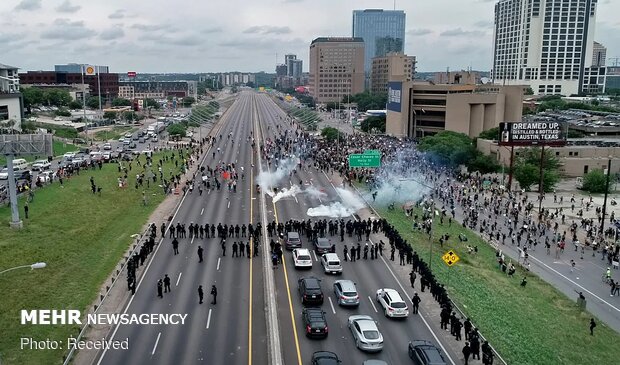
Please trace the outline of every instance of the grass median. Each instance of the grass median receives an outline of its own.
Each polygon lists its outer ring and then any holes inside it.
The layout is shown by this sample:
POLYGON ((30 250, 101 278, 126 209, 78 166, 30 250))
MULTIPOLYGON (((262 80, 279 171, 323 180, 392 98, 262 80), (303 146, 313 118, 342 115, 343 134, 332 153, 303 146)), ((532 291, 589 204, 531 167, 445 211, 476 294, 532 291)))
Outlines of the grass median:
MULTIPOLYGON (((133 162, 132 170, 128 172, 128 186, 122 190, 118 188, 117 180, 119 175, 116 164, 104 164, 103 169, 81 171, 80 175, 65 179, 62 187, 58 182, 37 191, 33 202, 29 203, 29 219, 23 219, 24 201, 20 201, 20 213, 24 222, 24 229, 14 231, 8 227, 11 215, 9 206, 0 207, 0 270, 36 262, 46 262, 48 267, 39 270, 20 269, 0 275, 0 326, 2 333, 0 337, 0 363, 9 365, 59 363, 66 352, 66 347, 55 350, 38 350, 20 349, 20 338, 31 338, 37 341, 51 340, 62 341, 65 346, 67 337, 78 334, 79 327, 70 325, 45 326, 20 325, 20 309, 86 309, 97 297, 101 286, 120 260, 132 240, 131 235, 140 232, 148 218, 165 196, 158 177, 155 183, 135 189, 136 175, 144 169, 133 162), (91 193, 89 178, 93 176, 96 185, 102 186, 101 196, 91 193), (147 197, 147 205, 143 206, 143 190, 147 197)), ((164 177, 169 180, 170 172, 177 174, 179 170, 170 159, 163 166, 164 177)), ((172 151, 156 153, 153 161, 158 161, 165 154, 171 157, 172 151)), ((145 157, 141 155, 140 160, 145 162, 145 157)), ((156 167, 153 172, 158 175, 156 167)))
POLYGON ((102 141, 117 140, 128 132, 133 133, 138 129, 130 126, 116 126, 112 128, 95 132, 94 136, 96 140, 102 141))
MULTIPOLYGON (((589 322, 592 314, 578 310, 575 302, 536 275, 528 274, 519 269, 512 279, 499 270, 494 249, 471 231, 454 222, 449 227, 447 218, 442 226, 436 218, 433 228, 432 270, 434 274, 448 289, 449 294, 509 364, 547 365, 552 364, 617 364, 617 345, 620 341, 620 335, 598 320, 594 336, 589 335, 589 322), (443 263, 441 257, 447 250, 454 250, 461 259, 456 265, 450 268, 443 263), (478 247, 478 254, 467 254, 467 244, 478 247), (439 246, 439 239, 444 234, 450 234, 449 242, 439 246), (462 233, 468 237, 468 242, 460 243, 457 236, 462 233), (522 276, 527 276, 527 287, 520 287, 522 276)), ((409 241, 424 261, 429 261, 430 247, 427 235, 412 229, 412 221, 400 210, 378 209, 379 213, 397 228, 403 238, 409 241)))

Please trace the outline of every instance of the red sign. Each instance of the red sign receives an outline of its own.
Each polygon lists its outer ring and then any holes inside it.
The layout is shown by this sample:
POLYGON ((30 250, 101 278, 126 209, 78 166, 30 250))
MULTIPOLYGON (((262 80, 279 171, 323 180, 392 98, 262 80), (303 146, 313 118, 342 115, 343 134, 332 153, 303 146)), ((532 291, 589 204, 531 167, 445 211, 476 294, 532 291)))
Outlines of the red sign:
POLYGON ((128 73, 127 71, 127 76, 131 78, 135 78, 137 74, 135 71, 129 71, 128 73))

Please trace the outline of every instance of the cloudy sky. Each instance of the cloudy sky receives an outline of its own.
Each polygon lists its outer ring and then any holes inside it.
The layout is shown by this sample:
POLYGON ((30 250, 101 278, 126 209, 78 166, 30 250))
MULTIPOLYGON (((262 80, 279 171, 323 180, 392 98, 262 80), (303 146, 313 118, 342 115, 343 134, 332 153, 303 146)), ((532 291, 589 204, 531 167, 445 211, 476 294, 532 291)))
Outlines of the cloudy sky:
MULTIPOLYGON (((294 53, 304 60, 304 70, 307 71, 308 48, 311 40, 319 36, 351 36, 352 10, 370 8, 394 8, 394 0, 81 0, 0 0, 0 62, 28 70, 52 70, 55 63, 83 63, 109 65, 112 72, 159 72, 274 71, 276 62, 282 63, 285 53, 294 53)), ((432 71, 470 67, 487 71, 491 64, 493 7, 496 0, 396 0, 396 8, 405 10, 407 17, 405 53, 418 56, 418 71, 432 71)), ((620 1, 599 0, 596 40, 608 46, 608 57, 620 57, 620 1)))

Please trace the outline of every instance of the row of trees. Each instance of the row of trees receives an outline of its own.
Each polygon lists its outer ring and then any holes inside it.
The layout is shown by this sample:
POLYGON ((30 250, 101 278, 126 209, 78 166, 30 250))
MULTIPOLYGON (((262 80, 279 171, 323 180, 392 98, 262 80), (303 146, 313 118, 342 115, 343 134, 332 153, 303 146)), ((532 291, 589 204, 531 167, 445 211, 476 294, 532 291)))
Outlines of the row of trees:
POLYGON ((366 91, 365 92, 353 95, 343 97, 340 103, 336 102, 331 102, 326 104, 327 110, 337 109, 341 103, 350 103, 356 103, 358 111, 364 112, 368 110, 381 110, 385 109, 387 101, 387 94, 376 94, 366 91))

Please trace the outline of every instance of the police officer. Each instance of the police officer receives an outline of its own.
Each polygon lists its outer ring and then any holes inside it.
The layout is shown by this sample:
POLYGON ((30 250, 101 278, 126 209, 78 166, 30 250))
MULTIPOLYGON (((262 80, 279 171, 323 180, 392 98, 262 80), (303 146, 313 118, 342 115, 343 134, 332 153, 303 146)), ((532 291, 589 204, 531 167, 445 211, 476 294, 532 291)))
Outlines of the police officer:
POLYGON ((163 283, 161 279, 160 278, 157 282, 157 289, 158 297, 163 298, 163 283))
POLYGON ((202 285, 199 285, 198 289, 199 303, 200 304, 204 303, 203 302, 203 298, 204 294, 203 290, 202 285))
POLYGON ((238 253, 238 245, 236 241, 235 241, 232 246, 233 254, 232 252, 232 257, 237 257, 238 253))
POLYGON ((199 259, 199 263, 202 262, 203 262, 203 250, 201 246, 198 246, 197 254, 198 254, 199 259))
POLYGON ((170 283, 170 279, 168 275, 169 274, 165 274, 165 276, 163 280, 164 286, 164 292, 171 292, 170 283))
POLYGON ((211 305, 212 304, 216 304, 217 293, 217 289, 215 285, 212 285, 211 294, 213 298, 211 305))
POLYGON ((409 274, 410 283, 412 288, 414 288, 414 287, 416 276, 415 272, 412 270, 409 274))
POLYGON ((172 242, 173 250, 174 255, 175 255, 179 254, 178 245, 179 247, 179 242, 176 237, 175 237, 172 242))
POLYGON ((418 314, 419 302, 420 304, 421 300, 416 291, 412 299, 413 307, 412 305, 413 310, 413 314, 418 314))

